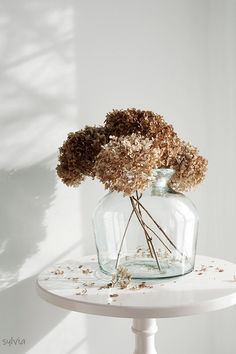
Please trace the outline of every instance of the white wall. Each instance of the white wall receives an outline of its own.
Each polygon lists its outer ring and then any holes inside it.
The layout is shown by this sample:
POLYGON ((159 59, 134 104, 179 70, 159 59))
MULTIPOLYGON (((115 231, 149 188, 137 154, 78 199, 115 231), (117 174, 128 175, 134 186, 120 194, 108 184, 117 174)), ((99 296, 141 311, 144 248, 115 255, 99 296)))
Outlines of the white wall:
MULTIPOLYGON (((235 219, 235 142, 236 44, 236 0, 165 0, 118 0, 83 1, 55 0, 1 0, 0 5, 0 93, 1 97, 0 116, 0 272, 0 352, 4 353, 111 354, 132 353, 133 343, 129 330, 130 320, 105 318, 72 313, 52 306, 39 299, 34 288, 35 276, 41 269, 63 257, 95 252, 91 227, 91 213, 98 200, 104 193, 103 188, 96 182, 87 181, 77 190, 65 188, 55 175, 57 149, 69 131, 77 130, 86 124, 101 124, 105 113, 113 108, 137 107, 150 109, 165 115, 183 137, 199 147, 209 159, 209 170, 206 182, 190 195, 199 209, 201 220, 198 248, 199 253, 225 258, 236 262, 235 219), (12 336, 26 339, 26 346, 3 346, 1 340, 12 336)), ((235 354, 234 331, 236 323, 236 307, 197 317, 160 320, 158 342, 160 353, 203 354, 235 354)))

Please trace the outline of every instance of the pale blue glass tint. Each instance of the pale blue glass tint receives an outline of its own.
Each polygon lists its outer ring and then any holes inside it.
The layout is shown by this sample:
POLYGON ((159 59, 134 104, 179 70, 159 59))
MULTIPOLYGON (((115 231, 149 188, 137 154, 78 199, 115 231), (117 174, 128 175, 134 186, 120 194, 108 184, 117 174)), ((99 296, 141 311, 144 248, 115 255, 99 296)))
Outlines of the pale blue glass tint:
MULTIPOLYGON (((144 230, 135 213, 133 212, 122 247, 119 259, 118 265, 126 267, 131 274, 133 278, 149 279, 171 277, 185 274, 193 270, 195 258, 198 227, 198 215, 195 207, 191 201, 183 194, 177 193, 168 186, 168 182, 175 171, 171 169, 156 169, 156 179, 149 188, 144 191, 139 201, 142 207, 136 203, 136 209, 139 206, 145 228, 151 238, 155 251, 155 255, 148 245, 144 230)), ((95 238, 99 264, 102 271, 108 274, 114 274, 118 255, 124 233, 129 219, 132 212, 132 205, 129 197, 123 197, 122 193, 111 192, 107 194, 99 203, 95 211, 93 219, 95 238)), ((132 195, 137 199, 137 194, 132 195)))

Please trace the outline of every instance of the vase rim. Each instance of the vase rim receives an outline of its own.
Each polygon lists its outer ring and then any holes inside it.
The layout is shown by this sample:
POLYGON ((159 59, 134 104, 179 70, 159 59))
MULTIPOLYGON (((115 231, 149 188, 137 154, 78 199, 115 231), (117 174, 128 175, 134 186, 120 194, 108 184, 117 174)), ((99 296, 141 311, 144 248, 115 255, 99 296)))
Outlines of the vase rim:
POLYGON ((163 176, 168 175, 166 176, 172 175, 177 171, 173 168, 164 168, 166 167, 157 168, 159 167, 155 168, 154 169, 155 174, 162 174, 163 176))
POLYGON ((170 186, 169 187, 169 183, 173 175, 175 174, 176 170, 172 168, 155 168, 154 171, 154 178, 155 178, 152 183, 152 188, 156 189, 155 190, 155 192, 160 191, 161 191, 161 193, 172 190, 170 186))

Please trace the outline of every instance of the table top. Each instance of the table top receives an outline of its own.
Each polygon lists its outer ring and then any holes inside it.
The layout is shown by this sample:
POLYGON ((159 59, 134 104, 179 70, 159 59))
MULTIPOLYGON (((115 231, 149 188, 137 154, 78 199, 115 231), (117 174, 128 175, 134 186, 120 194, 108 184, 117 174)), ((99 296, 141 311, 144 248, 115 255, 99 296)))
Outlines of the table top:
POLYGON ((192 315, 222 309, 236 304, 236 264, 231 263, 224 260, 202 256, 197 256, 194 271, 186 275, 178 277, 145 282, 132 280, 127 289, 121 289, 117 287, 107 287, 111 280, 111 277, 106 275, 101 272, 98 265, 96 256, 81 257, 77 260, 68 260, 50 267, 40 274, 37 281, 37 291, 42 298, 52 304, 70 310, 89 314, 127 318, 163 318, 192 315))

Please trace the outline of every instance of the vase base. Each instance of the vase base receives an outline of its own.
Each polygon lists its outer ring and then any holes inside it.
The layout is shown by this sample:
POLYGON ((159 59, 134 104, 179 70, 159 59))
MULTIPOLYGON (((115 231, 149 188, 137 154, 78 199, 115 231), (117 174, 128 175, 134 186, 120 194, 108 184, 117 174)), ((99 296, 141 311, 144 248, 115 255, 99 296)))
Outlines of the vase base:
MULTIPOLYGON (((159 262, 160 266, 159 270, 157 263, 153 260, 148 260, 126 259, 127 257, 120 259, 119 266, 126 268, 131 275, 133 279, 159 279, 180 276, 189 273, 193 270, 194 266, 188 261, 182 262, 184 261, 176 261, 169 264, 166 262, 159 262)), ((106 274, 111 275, 115 273, 115 261, 111 260, 100 266, 101 270, 106 274)))

